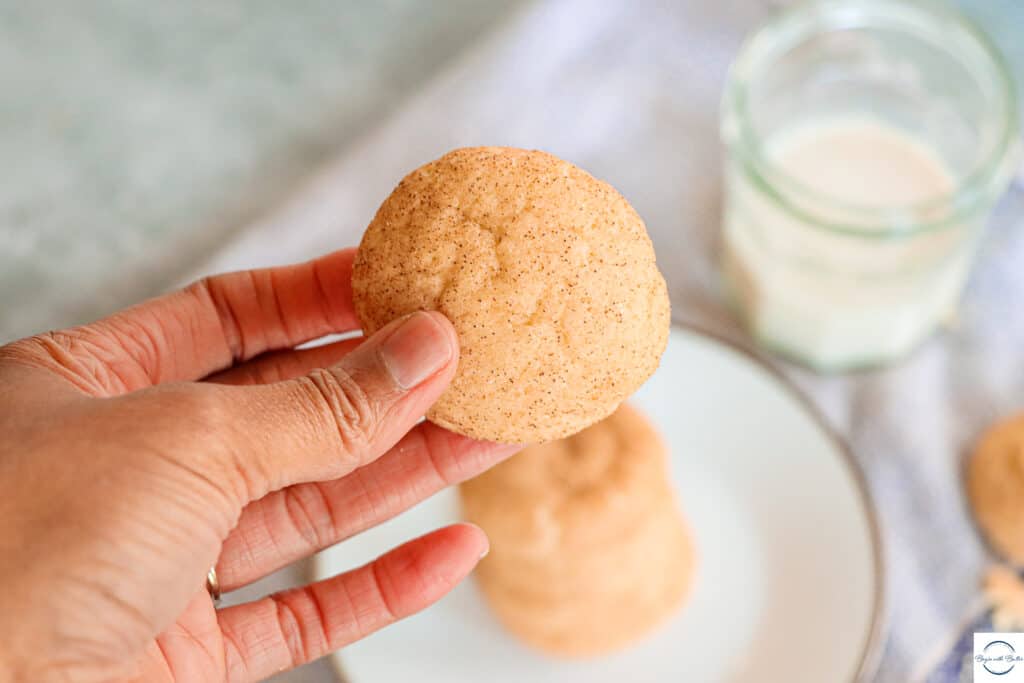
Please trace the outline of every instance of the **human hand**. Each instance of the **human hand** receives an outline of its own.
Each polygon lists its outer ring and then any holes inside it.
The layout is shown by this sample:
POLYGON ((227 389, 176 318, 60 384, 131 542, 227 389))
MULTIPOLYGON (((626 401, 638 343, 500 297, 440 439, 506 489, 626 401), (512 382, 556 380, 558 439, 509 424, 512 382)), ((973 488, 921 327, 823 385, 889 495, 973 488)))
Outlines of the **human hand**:
POLYGON ((222 590, 229 591, 387 519, 445 486, 477 474, 512 453, 515 447, 473 441, 418 420, 448 385, 457 367, 457 338, 449 322, 439 313, 418 313, 387 326, 367 340, 353 339, 299 351, 292 347, 323 335, 357 328, 350 288, 352 249, 300 265, 217 276, 83 327, 40 335, 0 347, 0 680, 251 681, 315 659, 434 602, 467 575, 486 551, 487 541, 480 529, 463 523, 432 532, 346 574, 246 604, 216 610, 205 588, 206 571, 215 563, 222 590))

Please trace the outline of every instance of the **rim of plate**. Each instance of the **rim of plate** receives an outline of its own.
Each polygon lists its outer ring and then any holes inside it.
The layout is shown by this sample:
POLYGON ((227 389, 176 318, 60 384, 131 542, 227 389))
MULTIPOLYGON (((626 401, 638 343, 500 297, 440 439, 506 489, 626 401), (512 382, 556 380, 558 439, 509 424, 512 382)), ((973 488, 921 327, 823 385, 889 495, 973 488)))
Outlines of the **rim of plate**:
MULTIPOLYGON (((854 682, 866 681, 877 672, 886 633, 887 594, 885 584, 885 553, 877 511, 864 472, 845 439, 827 421, 812 401, 759 350, 696 322, 672 320, 671 327, 709 340, 742 357, 764 371, 784 389, 813 421, 839 452, 865 512, 873 555, 874 591, 871 620, 866 641, 863 647, 854 682)), ((346 672, 339 649, 327 655, 331 666, 342 683, 354 683, 346 672)), ((323 559, 316 555, 311 569, 315 579, 322 579, 323 559)))
POLYGON ((866 641, 863 647, 858 668, 853 681, 868 681, 877 672, 886 634, 887 597, 885 573, 885 552, 877 510, 863 470, 846 440, 836 429, 831 426, 817 407, 769 358, 764 352, 698 323, 673 320, 672 327, 703 337, 717 343, 749 361, 763 370, 788 393, 833 444, 841 455, 865 513, 873 554, 872 566, 874 582, 874 592, 871 619, 866 641))

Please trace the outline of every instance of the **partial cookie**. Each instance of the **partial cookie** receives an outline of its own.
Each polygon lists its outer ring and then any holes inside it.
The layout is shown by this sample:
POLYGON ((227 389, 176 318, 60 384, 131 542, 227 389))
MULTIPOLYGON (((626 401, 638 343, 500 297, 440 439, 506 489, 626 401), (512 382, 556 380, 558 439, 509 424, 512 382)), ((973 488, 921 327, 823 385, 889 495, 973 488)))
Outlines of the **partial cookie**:
POLYGON ((991 617, 994 629, 1001 632, 1018 632, 1024 629, 1024 581, 1015 569, 1000 564, 992 566, 987 572, 983 581, 983 593, 992 611, 991 617))
POLYGON ((967 488, 970 501, 977 523, 991 545, 997 552, 1019 565, 1024 565, 1024 414, 995 424, 983 436, 977 445, 968 465, 967 488))
POLYGON ((451 320, 459 335, 461 354, 456 378, 428 414, 428 419, 455 432, 496 442, 536 443, 571 435, 607 416, 654 372, 667 342, 670 319, 668 293, 642 220, 618 191, 571 164, 541 151, 491 147, 458 149, 410 173, 383 203, 363 237, 354 266, 352 282, 355 309, 368 335, 399 316, 418 310, 440 310, 451 320))
POLYGON ((490 537, 491 551, 476 570, 476 581, 498 617, 509 630, 540 649, 560 655, 577 656, 595 655, 621 648, 653 628, 677 608, 690 586, 694 563, 694 551, 669 482, 666 449, 649 423, 626 403, 610 417, 572 437, 532 447, 460 487, 465 517, 481 526, 490 537))

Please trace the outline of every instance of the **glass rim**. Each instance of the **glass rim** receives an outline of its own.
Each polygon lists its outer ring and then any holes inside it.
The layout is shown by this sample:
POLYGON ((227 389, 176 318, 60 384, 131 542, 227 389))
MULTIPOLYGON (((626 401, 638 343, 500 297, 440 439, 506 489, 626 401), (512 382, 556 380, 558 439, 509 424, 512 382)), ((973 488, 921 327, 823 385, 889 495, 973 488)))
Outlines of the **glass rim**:
MULTIPOLYGON (((989 194, 989 186, 1018 151, 1018 106, 1015 82, 1006 59, 981 27, 957 10, 915 0, 857 0, 812 0, 787 9, 771 19, 743 42, 729 71, 723 99, 724 117, 735 116, 738 134, 734 141, 724 140, 731 155, 737 158, 752 182, 768 197, 803 221, 830 232, 871 240, 903 238, 954 226, 976 211, 989 194), (769 161, 752 126, 748 98, 748 84, 753 58, 760 52, 768 52, 761 44, 773 33, 799 21, 813 8, 831 8, 835 10, 856 11, 867 17, 872 12, 916 10, 924 19, 949 21, 980 49, 1003 100, 1000 116, 1002 130, 988 155, 966 176, 958 179, 953 189, 940 195, 900 206, 884 207, 844 201, 801 182, 769 161), (894 224, 898 227, 881 230, 865 229, 861 223, 831 220, 817 215, 794 202, 779 187, 780 183, 767 180, 766 171, 797 193, 837 208, 866 222, 894 224), (931 219, 912 218, 916 214, 926 214, 948 208, 940 217, 931 219)), ((870 26, 869 22, 836 23, 832 28, 862 26, 870 26)))

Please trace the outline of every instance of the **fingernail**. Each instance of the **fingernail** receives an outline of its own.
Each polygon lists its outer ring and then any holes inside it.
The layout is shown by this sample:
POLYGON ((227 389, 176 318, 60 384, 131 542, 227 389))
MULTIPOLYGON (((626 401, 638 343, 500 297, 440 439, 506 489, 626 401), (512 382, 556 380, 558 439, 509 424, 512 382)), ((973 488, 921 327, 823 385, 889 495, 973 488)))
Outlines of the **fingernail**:
POLYGON ((479 561, 483 559, 489 554, 490 550, 490 543, 489 538, 484 532, 485 545, 479 557, 479 561))
POLYGON ((411 315, 386 337, 380 348, 380 354, 384 364, 397 384, 404 389, 410 389, 418 385, 444 367, 453 356, 452 338, 433 315, 423 312, 418 312, 411 315))
POLYGON ((490 548, 490 542, 489 538, 482 528, 476 524, 471 522, 464 522, 465 525, 476 528, 480 533, 484 541, 484 547, 479 556, 478 561, 484 559, 489 554, 490 548))

